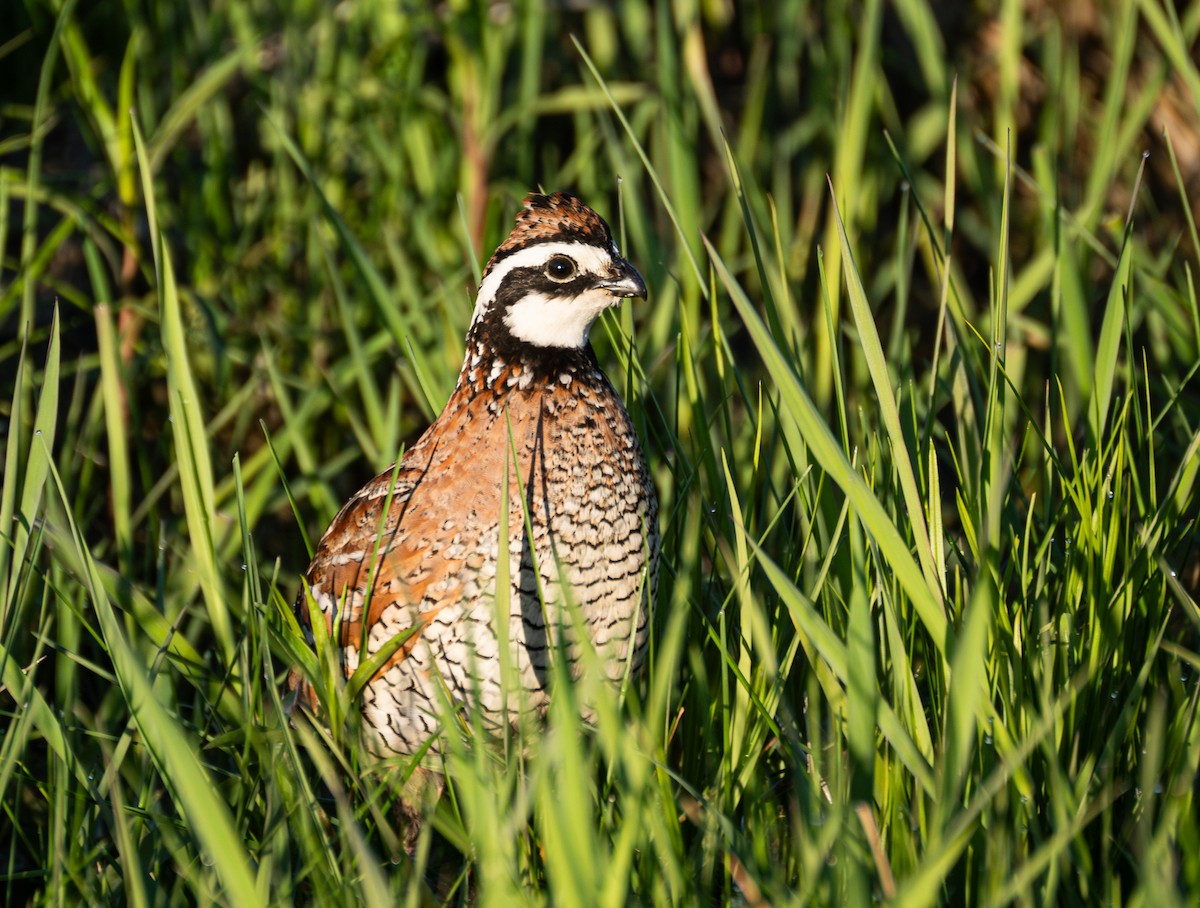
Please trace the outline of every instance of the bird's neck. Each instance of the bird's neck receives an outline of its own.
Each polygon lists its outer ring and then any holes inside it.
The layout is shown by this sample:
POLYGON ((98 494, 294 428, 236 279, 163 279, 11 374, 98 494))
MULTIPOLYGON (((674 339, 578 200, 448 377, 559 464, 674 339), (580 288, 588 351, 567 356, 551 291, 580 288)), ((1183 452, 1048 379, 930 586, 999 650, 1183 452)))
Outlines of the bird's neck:
POLYGON ((473 330, 467 335, 466 350, 455 393, 463 392, 471 396, 487 390, 495 394, 546 389, 556 384, 568 385, 576 381, 592 383, 605 381, 590 343, 576 348, 541 347, 523 343, 493 344, 480 332, 473 330))

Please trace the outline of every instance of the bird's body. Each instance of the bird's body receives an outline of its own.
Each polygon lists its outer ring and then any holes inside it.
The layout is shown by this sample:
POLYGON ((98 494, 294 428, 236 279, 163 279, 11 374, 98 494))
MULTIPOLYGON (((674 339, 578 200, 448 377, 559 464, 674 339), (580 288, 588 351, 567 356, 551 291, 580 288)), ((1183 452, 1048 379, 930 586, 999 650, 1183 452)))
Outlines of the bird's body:
POLYGON ((408 755, 428 744, 436 752, 447 705, 467 704, 496 724, 547 704, 553 659, 566 659, 569 677, 582 670, 582 635, 596 647, 604 673, 614 681, 639 668, 644 658, 659 543, 656 496, 631 420, 588 345, 587 331, 600 312, 628 296, 645 296, 642 278, 619 255, 604 221, 571 195, 557 194, 527 198, 516 227, 485 269, 458 384, 439 417, 395 467, 378 475, 346 504, 321 539, 296 605, 302 623, 308 623, 310 596, 330 629, 337 627, 346 674, 401 634, 405 637, 364 689, 361 706, 373 751, 408 755), (502 662, 512 666, 510 679, 502 679, 502 662))

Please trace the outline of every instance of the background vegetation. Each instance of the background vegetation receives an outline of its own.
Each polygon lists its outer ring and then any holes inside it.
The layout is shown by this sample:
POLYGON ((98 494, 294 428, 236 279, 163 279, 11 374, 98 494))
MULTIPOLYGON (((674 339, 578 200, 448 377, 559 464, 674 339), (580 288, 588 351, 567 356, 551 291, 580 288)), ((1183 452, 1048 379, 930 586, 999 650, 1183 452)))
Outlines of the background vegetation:
POLYGON ((1017 3, 636 0, 620 3, 298 3, 27 0, 0 9, 0 435, 0 901, 16 903, 621 903, 1184 904, 1200 893, 1198 527, 1200 313, 1196 295, 1200 185, 1200 2, 1017 3), (388 809, 407 765, 367 766, 344 691, 325 689, 331 729, 281 713, 282 674, 304 656, 288 615, 307 549, 343 499, 417 437, 453 387, 480 262, 506 233, 521 194, 536 187, 575 189, 615 223, 651 297, 605 318, 594 339, 642 431, 663 503, 664 556, 650 672, 623 697, 562 686, 546 725, 485 745, 465 720, 450 736, 449 789, 409 860, 388 809), (595 729, 580 726, 575 699, 599 697, 595 729))

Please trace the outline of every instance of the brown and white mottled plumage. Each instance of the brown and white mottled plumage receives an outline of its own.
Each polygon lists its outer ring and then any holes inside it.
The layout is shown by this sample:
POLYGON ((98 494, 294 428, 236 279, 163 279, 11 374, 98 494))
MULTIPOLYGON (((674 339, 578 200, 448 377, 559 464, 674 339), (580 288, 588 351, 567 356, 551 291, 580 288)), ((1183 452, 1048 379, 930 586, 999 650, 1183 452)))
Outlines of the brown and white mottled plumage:
POLYGON ((497 724, 527 708, 545 708, 552 660, 564 655, 573 674, 581 670, 578 618, 614 681, 643 662, 659 545, 656 495, 630 418, 588 344, 588 331, 601 312, 631 297, 646 297, 642 277, 618 252, 606 222, 572 195, 559 193, 526 197, 515 227, 484 271, 458 382, 442 413, 397 465, 368 482, 340 511, 320 541, 295 607, 303 625, 308 625, 310 596, 330 630, 339 614, 341 653, 347 675, 397 635, 411 633, 368 683, 360 702, 372 749, 380 754, 413 754, 428 743, 436 752, 445 702, 471 704, 497 724), (508 560, 507 620, 497 629, 497 577, 502 557, 508 560), (500 649, 506 639, 519 688, 504 698, 500 649), (565 602, 579 607, 574 619, 565 602))

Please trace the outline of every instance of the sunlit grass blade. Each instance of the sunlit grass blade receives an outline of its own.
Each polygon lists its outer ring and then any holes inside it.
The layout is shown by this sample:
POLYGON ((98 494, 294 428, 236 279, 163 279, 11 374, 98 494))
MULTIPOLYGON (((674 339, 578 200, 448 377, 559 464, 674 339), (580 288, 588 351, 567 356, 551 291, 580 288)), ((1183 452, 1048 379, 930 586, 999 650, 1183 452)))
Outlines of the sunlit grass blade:
POLYGON ((861 528, 852 510, 848 523, 852 577, 854 581, 850 594, 846 649, 847 739, 853 766, 851 781, 851 798, 857 802, 870 803, 874 801, 876 749, 876 731, 879 696, 876 667, 875 621, 868 596, 868 586, 866 574, 866 549, 861 528))
MULTIPOLYGON (((810 600, 798 590, 774 562, 759 550, 758 558, 770 582, 787 607, 799 631, 809 638, 816 651, 828 664, 838 682, 847 684, 851 668, 847 647, 820 617, 810 600)), ((879 701, 877 722, 880 731, 895 749, 898 757, 925 791, 934 792, 933 774, 927 761, 889 705, 879 701)), ((841 708, 844 694, 841 688, 831 691, 827 685, 824 693, 836 708, 841 708)), ((861 668, 861 664, 856 661, 855 668, 861 668)))
POLYGON ((938 572, 933 559, 931 539, 926 525, 925 510, 902 427, 886 359, 835 198, 832 202, 832 213, 836 226, 847 281, 849 301, 881 413, 890 443, 892 455, 912 527, 919 562, 931 594, 940 609, 944 610, 938 572))
MULTIPOLYGON (((123 896, 129 908, 144 908, 150 903, 146 888, 146 877, 141 858, 137 850, 132 817, 133 812, 126 803, 122 779, 117 778, 109 788, 112 805, 112 828, 115 845, 122 871, 123 896)), ((106 764, 112 766, 112 752, 106 752, 106 764)))
POLYGON ((312 732, 299 724, 294 732, 313 761, 320 778, 332 794, 339 821, 341 841, 326 843, 326 847, 348 848, 353 865, 358 869, 354 876, 340 880, 343 888, 340 897, 353 893, 361 898, 364 904, 381 907, 394 904, 379 858, 364 839, 355 817, 349 795, 342 783, 342 773, 312 732))
POLYGON ((865 528, 872 534, 906 592, 939 651, 945 653, 947 630, 946 618, 938 601, 895 526, 870 489, 853 468, 744 293, 712 247, 707 247, 716 270, 748 330, 767 368, 779 387, 783 403, 783 431, 798 433, 796 448, 806 445, 816 460, 845 493, 859 512, 865 528))
POLYGON ((1112 393, 1116 380, 1117 363, 1131 288, 1133 245, 1127 230, 1105 306, 1099 339, 1097 343, 1091 397, 1088 410, 1093 437, 1098 440, 1102 438, 1108 418, 1112 393))
POLYGON ((101 389, 103 394, 107 447, 109 455, 113 527, 120 563, 129 566, 132 555, 130 464, 125 421, 126 394, 119 368, 111 308, 106 304, 96 306, 94 314, 96 323, 101 375, 101 389))
POLYGON ((744 755, 742 763, 733 767, 734 773, 739 780, 739 789, 744 788, 745 777, 754 770, 765 730, 760 723, 754 722, 758 706, 752 703, 751 687, 773 679, 777 666, 769 627, 757 601, 751 593, 747 539, 742 514, 742 508, 724 450, 722 460, 735 530, 734 570, 738 571, 734 582, 739 610, 741 639, 738 654, 739 679, 735 687, 729 733, 730 753, 744 755), (753 730, 758 731, 751 738, 746 737, 753 730))
POLYGON ((919 906, 937 903, 941 885, 957 858, 969 843, 983 813, 1025 763, 1035 748, 1054 732, 1055 725, 1089 679, 1086 670, 1080 670, 1030 726, 1028 732, 981 783, 965 808, 954 813, 942 834, 925 852, 914 872, 899 883, 896 905, 919 906))
MULTIPOLYGON (((52 463, 48 451, 53 450, 58 418, 60 361, 61 355, 57 307, 50 328, 50 337, 34 421, 32 437, 22 471, 16 469, 6 470, 5 499, 14 492, 18 480, 22 484, 19 503, 14 519, 11 510, 7 515, 0 513, 0 518, 4 518, 4 530, 12 533, 11 548, 0 538, 0 550, 7 550, 0 562, 0 583, 4 583, 4 597, 0 605, 0 632, 4 631, 15 618, 19 580, 27 569, 26 558, 35 523, 39 519, 46 481, 52 463), (5 561, 11 571, 5 577, 5 561)), ((19 423, 10 432, 6 463, 15 468, 18 455, 16 451, 21 439, 19 423)), ((19 416, 20 404, 14 400, 14 410, 19 416)))
POLYGON ((14 379, 0 512, 3 527, 10 528, 11 536, 0 533, 0 672, 0 696, 15 701, 17 720, 9 723, 0 742, 0 796, 6 793, 13 773, 28 750, 35 730, 40 741, 60 763, 74 767, 81 783, 87 774, 79 760, 71 756, 62 721, 37 685, 36 669, 44 655, 41 634, 26 666, 19 661, 25 636, 18 611, 29 592, 35 572, 29 561, 31 546, 44 531, 40 515, 46 499, 45 488, 54 466, 49 452, 57 431, 61 346, 57 309, 50 326, 49 341, 29 449, 23 458, 18 450, 22 442, 22 388, 28 366, 23 344, 14 379), (24 460, 24 471, 17 468, 18 458, 24 460), (17 498, 21 501, 14 520, 17 498))
POLYGON ((230 899, 239 904, 254 904, 257 900, 253 875, 246 857, 243 840, 228 809, 219 797, 210 777, 201 762, 192 736, 157 700, 150 680, 124 634, 98 573, 90 552, 71 514, 66 494, 57 471, 51 465, 51 474, 60 497, 68 506, 66 514, 77 556, 85 570, 84 581, 133 722, 137 725, 197 841, 200 852, 208 858, 230 899))
POLYGON ((27 343, 23 341, 18 357, 12 390, 13 394, 9 407, 9 428, 6 434, 4 477, 0 484, 0 636, 7 633, 11 599, 10 588, 16 575, 23 567, 20 559, 14 559, 15 545, 14 517, 21 474, 22 450, 22 426, 24 422, 24 395, 22 389, 25 382, 27 343))
MULTIPOLYGON (((162 237, 158 235, 151 240, 158 252, 160 324, 167 363, 167 392, 171 426, 183 495, 192 555, 195 559, 199 583, 222 657, 227 664, 232 658, 235 646, 233 623, 218 573, 214 526, 216 514, 212 467, 199 395, 189 361, 189 351, 171 253, 162 237)), ((133 130, 150 224, 158 222, 152 172, 140 130, 135 121, 133 130)))
POLYGON ((989 633, 992 629, 995 593, 985 572, 979 579, 963 619, 962 628, 956 636, 945 700, 945 736, 937 764, 941 780, 937 807, 942 812, 942 825, 957 812, 962 787, 979 735, 977 715, 981 710, 989 691, 987 680, 987 650, 989 633))
MULTIPOLYGON (((866 147, 873 81, 879 62, 883 17, 881 1, 874 0, 865 4, 856 31, 862 38, 857 47, 845 105, 843 109, 834 161, 831 168, 833 176, 829 183, 831 193, 848 205, 853 204, 854 197, 850 188, 860 185, 866 147)), ((818 320, 816 324, 813 377, 813 397, 823 405, 830 396, 833 335, 828 333, 827 322, 818 320)), ((834 329, 839 324, 841 312, 841 258, 831 258, 828 263, 828 294, 834 329)), ((826 221, 824 248, 831 248, 838 243, 838 235, 846 230, 839 215, 830 214, 826 221)), ((856 205, 848 211, 852 232, 856 229, 859 216, 856 205)))
POLYGON ((314 549, 304 525, 304 521, 288 480, 281 460, 266 426, 260 421, 264 437, 282 484, 290 508, 296 520, 299 531, 302 537, 306 552, 309 559, 313 557, 314 549))

